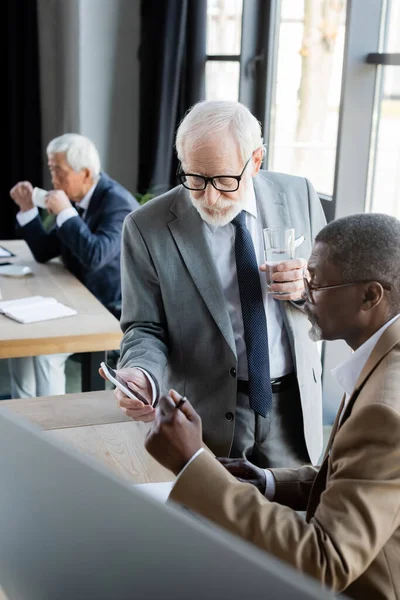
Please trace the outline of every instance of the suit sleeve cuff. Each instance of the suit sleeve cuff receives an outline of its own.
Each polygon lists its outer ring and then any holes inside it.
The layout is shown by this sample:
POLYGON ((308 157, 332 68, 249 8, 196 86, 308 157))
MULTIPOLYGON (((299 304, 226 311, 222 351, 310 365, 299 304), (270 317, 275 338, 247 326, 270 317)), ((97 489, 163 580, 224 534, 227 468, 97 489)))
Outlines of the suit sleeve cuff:
POLYGON ((204 448, 200 448, 191 458, 186 464, 177 476, 175 482, 176 483, 181 476, 189 466, 204 450, 204 448))
POLYGON ((273 500, 275 496, 276 484, 275 479, 273 475, 271 470, 267 469, 264 469, 266 477, 266 488, 264 494, 266 498, 270 501, 274 501, 273 500))
POLYGON ((64 223, 71 218, 77 216, 79 216, 78 212, 72 206, 63 210, 57 215, 56 222, 58 228, 61 228, 64 223))
POLYGON ((27 211, 22 212, 22 211, 18 212, 16 216, 18 223, 21 227, 23 227, 36 218, 39 214, 38 208, 37 207, 33 207, 27 211))

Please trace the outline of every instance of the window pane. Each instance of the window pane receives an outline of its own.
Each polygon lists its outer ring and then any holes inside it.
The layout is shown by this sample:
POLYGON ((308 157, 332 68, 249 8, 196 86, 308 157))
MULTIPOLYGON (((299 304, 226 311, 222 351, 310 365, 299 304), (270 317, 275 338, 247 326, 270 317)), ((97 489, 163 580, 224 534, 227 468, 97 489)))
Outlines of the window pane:
POLYGON ((208 0, 207 7, 207 54, 211 55, 214 54, 218 55, 223 54, 236 55, 240 54, 241 44, 241 32, 242 6, 243 0, 208 0))
POLYGON ((400 79, 399 67, 393 66, 383 68, 383 91, 381 99, 377 107, 378 123, 377 121, 376 144, 372 167, 373 172, 372 181, 372 202, 371 207, 372 211, 386 213, 400 218, 400 79))
POLYGON ((229 100, 238 101, 240 63, 238 62, 207 61, 206 66, 206 100, 229 100))
POLYGON ((319 192, 332 195, 334 178, 344 44, 346 0, 282 0, 278 29, 279 33, 277 49, 276 88, 273 100, 269 138, 269 169, 306 177, 310 180, 319 192))
POLYGON ((400 2, 397 0, 392 0, 389 6, 389 30, 387 40, 387 47, 386 52, 396 53, 400 53, 400 2))
MULTIPOLYGON (((400 218, 400 67, 395 66, 380 67, 381 82, 376 101, 373 137, 371 152, 370 174, 371 194, 370 209, 374 212, 383 212, 400 218)), ((387 37, 384 45, 387 52, 400 52, 400 2, 392 0, 388 7, 389 13, 387 37)))

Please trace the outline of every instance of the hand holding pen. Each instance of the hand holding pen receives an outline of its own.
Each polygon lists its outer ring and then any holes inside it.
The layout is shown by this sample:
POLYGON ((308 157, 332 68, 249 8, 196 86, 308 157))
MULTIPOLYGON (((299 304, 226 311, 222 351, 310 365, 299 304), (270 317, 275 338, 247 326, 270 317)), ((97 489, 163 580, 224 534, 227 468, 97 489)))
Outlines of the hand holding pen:
POLYGON ((148 452, 165 467, 177 475, 192 457, 202 446, 202 430, 201 419, 187 399, 171 389, 169 394, 160 398, 157 406, 155 419, 147 435, 145 446, 148 452))

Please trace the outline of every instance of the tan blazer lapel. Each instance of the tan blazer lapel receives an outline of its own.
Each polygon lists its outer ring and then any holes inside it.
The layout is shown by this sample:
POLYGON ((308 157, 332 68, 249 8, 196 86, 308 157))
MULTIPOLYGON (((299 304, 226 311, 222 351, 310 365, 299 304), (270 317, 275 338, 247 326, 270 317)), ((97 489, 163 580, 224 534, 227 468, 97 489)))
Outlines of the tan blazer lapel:
POLYGON ((328 456, 330 452, 334 438, 336 434, 340 424, 346 398, 346 394, 344 394, 337 412, 335 420, 331 430, 331 432, 325 451, 323 459, 321 465, 323 464, 325 460, 328 456))
POLYGON ((345 408, 344 406, 346 395, 342 398, 325 452, 323 460, 310 492, 310 497, 306 519, 309 520, 313 516, 320 501, 320 496, 325 489, 327 480, 329 473, 329 456, 336 434, 348 418, 363 386, 384 357, 392 350, 394 346, 400 342, 400 317, 383 334, 372 351, 359 377, 354 390, 345 408))
POLYGON ((362 389, 366 382, 380 363, 385 357, 400 341, 400 317, 384 332, 373 349, 358 379, 352 395, 349 400, 344 411, 343 416, 339 423, 338 429, 344 424, 349 417, 353 407, 362 389))
POLYGON ((339 427, 340 421, 344 406, 346 395, 344 395, 340 404, 331 432, 326 448, 322 462, 311 488, 307 509, 306 518, 307 521, 313 516, 320 500, 320 497, 326 486, 329 460, 328 459, 330 450, 335 436, 339 427))

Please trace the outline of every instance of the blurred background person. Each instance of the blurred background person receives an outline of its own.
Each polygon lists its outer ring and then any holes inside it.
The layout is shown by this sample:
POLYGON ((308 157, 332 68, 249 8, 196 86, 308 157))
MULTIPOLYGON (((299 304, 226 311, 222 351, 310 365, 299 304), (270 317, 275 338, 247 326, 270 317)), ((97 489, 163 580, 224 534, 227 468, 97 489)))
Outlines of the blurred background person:
MULTIPOLYGON (((33 187, 29 181, 20 181, 10 190, 10 195, 19 208, 17 219, 22 236, 28 244, 36 260, 43 263, 60 255, 68 270, 80 280, 109 310, 119 317, 121 297, 120 270, 120 253, 122 225, 126 216, 139 205, 131 193, 101 170, 100 156, 93 142, 82 135, 68 133, 54 139, 47 145, 48 164, 54 189, 48 192, 46 202, 48 212, 55 216, 55 224, 49 231, 45 230, 38 208, 34 205, 32 197, 33 187)), ((12 398, 65 394, 65 364, 68 354, 8 359, 11 381, 12 398)))

